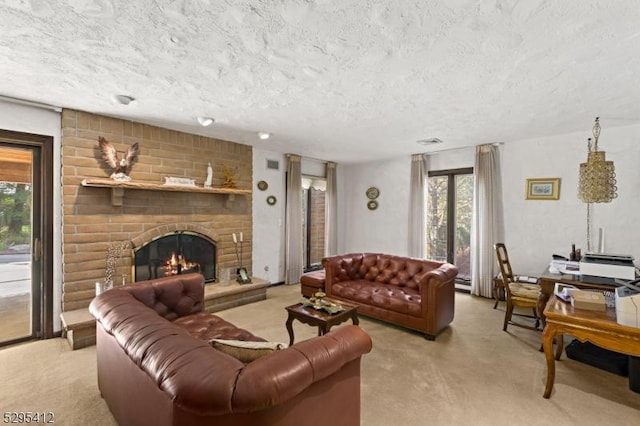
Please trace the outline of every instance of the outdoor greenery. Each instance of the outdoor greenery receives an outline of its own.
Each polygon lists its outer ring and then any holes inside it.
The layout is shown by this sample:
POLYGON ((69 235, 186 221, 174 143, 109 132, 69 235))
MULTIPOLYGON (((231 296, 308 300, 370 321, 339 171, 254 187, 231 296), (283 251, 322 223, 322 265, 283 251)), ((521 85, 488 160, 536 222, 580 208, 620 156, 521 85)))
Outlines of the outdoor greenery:
POLYGON ((4 182, 0 182, 0 250, 5 250, 15 245, 30 244, 31 236, 31 216, 32 189, 31 185, 4 182))
POLYGON ((459 278, 470 278, 471 273, 470 264, 470 242, 472 218, 473 188, 473 174, 454 175, 455 193, 455 200, 451 200, 454 204, 456 222, 454 226, 455 232, 453 251, 454 259, 448 259, 447 252, 447 231, 448 225, 447 209, 451 206, 448 197, 449 175, 433 176, 428 179, 428 191, 426 237, 427 258, 440 261, 452 261, 459 268, 459 278))

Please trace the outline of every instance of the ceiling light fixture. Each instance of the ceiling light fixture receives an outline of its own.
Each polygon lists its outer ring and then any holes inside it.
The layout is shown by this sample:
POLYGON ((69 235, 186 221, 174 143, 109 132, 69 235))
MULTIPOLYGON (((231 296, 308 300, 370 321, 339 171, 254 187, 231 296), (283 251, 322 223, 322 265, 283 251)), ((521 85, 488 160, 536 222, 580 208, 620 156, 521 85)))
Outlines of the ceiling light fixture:
POLYGON ((213 118, 209 117, 198 116, 197 119, 198 122, 201 126, 206 127, 210 125, 215 121, 213 118))
POLYGON ((258 132, 258 135, 261 140, 265 140, 270 138, 271 134, 267 132, 258 132))
POLYGON ((442 144, 443 142, 441 139, 437 138, 433 137, 435 138, 423 139, 417 141, 415 142, 419 144, 425 146, 437 144, 442 144))
POLYGON ((127 95, 123 95, 119 94, 121 95, 114 95, 112 98, 114 102, 123 105, 128 105, 136 99, 131 96, 127 95))

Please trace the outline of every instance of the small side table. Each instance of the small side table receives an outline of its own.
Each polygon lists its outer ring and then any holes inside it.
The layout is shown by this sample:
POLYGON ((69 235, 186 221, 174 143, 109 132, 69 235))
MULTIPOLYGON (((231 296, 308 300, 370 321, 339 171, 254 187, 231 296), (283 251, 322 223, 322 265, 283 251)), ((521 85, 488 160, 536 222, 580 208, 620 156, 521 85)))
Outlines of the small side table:
POLYGON ((321 336, 329 332, 332 326, 337 325, 350 319, 354 325, 358 325, 359 321, 357 315, 357 307, 341 303, 344 309, 337 313, 331 314, 323 310, 317 310, 311 307, 304 306, 300 303, 285 307, 288 313, 288 317, 286 323, 286 327, 290 338, 289 345, 294 344, 294 334, 292 324, 295 318, 305 324, 318 327, 318 336, 321 336))

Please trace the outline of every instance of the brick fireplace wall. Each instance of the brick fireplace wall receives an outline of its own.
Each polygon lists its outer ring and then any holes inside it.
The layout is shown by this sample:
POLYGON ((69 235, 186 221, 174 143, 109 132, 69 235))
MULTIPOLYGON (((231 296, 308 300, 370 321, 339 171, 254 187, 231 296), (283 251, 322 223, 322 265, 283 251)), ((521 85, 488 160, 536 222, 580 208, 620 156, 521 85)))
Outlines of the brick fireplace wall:
POLYGON ((213 166, 213 187, 221 187, 223 180, 223 166, 233 171, 237 189, 252 189, 252 148, 249 146, 118 119, 72 110, 63 110, 62 119, 63 277, 62 311, 66 311, 86 307, 95 295, 95 283, 105 279, 106 253, 109 246, 127 242, 127 248, 117 263, 115 283, 121 285, 123 273, 131 281, 131 248, 163 233, 183 229, 200 232, 214 240, 217 248, 217 276, 236 270, 237 265, 232 233, 243 232, 245 240, 243 262, 251 273, 251 239, 252 225, 251 196, 185 192, 168 192, 126 188, 121 206, 112 206, 110 188, 83 187, 80 182, 87 178, 108 178, 112 172, 104 165, 98 145, 98 137, 102 136, 115 145, 121 156, 132 143, 139 142, 140 155, 130 174, 132 181, 163 184, 166 176, 194 178, 197 186, 202 186, 206 178, 208 162, 213 166))

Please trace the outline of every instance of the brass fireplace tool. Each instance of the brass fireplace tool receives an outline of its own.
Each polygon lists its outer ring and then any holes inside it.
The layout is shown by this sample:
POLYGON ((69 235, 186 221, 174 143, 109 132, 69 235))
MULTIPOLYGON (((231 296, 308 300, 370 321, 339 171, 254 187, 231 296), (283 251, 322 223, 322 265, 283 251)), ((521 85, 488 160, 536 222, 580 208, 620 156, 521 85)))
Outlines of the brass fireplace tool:
POLYGON ((243 284, 251 283, 251 278, 248 276, 247 269, 243 267, 243 245, 244 243, 243 232, 239 232, 239 241, 236 233, 233 233, 232 236, 235 248, 236 256, 239 266, 236 271, 237 276, 236 281, 243 284))

